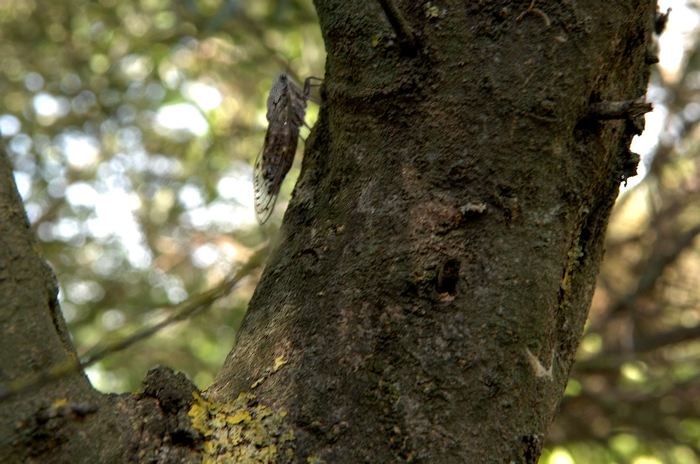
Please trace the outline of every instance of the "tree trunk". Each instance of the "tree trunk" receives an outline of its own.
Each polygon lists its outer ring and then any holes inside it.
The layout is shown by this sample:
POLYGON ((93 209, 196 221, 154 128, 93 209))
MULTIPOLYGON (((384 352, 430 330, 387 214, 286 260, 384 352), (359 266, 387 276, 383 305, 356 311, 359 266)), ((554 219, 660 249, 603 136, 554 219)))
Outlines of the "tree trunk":
MULTIPOLYGON (((178 462, 200 455, 232 462, 536 462, 549 424, 561 399, 590 303, 610 209, 632 159, 627 147, 638 126, 635 120, 602 120, 590 116, 591 103, 633 100, 645 94, 655 2, 546 0, 455 2, 350 2, 315 0, 328 55, 320 117, 307 142, 302 171, 283 224, 278 247, 269 260, 234 347, 212 388, 191 400, 189 383, 162 370, 151 372, 143 395, 117 397, 96 395, 83 376, 74 376, 3 403, 1 427, 3 456, 10 462, 27 459, 85 462, 133 461, 178 462), (42 436, 46 449, 33 448, 42 436)), ((55 286, 33 252, 28 229, 6 169, 1 169, 0 296, 4 302, 2 382, 45 369, 74 354, 56 309, 55 286)))
POLYGON ((250 306, 235 346, 210 393, 218 401, 231 402, 242 392, 252 392, 260 403, 288 414, 297 457, 315 456, 327 462, 536 462, 547 426, 563 393, 591 299, 609 213, 616 196, 633 130, 623 121, 586 120, 592 102, 643 97, 648 77, 646 58, 654 12, 654 2, 583 2, 539 1, 528 10, 528 2, 399 2, 399 9, 418 42, 414 53, 399 46, 379 2, 316 1, 328 55, 321 114, 307 145, 301 176, 282 226, 280 244, 270 259, 250 306))

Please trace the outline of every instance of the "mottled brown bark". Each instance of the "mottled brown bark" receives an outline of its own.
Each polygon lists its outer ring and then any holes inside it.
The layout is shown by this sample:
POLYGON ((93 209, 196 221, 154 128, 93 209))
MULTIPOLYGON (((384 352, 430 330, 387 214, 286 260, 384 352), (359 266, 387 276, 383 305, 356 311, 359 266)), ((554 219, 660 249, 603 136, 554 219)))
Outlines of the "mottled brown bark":
POLYGON ((395 2, 414 33, 419 49, 415 56, 401 52, 379 2, 316 1, 328 55, 320 118, 308 141, 302 172, 283 225, 279 247, 270 258, 234 348, 209 395, 220 401, 230 401, 247 391, 273 410, 284 411, 295 436, 295 456, 300 463, 309 457, 332 462, 536 462, 548 424, 561 397, 585 321, 601 256, 606 223, 621 179, 630 173, 632 156, 626 149, 640 121, 603 121, 588 117, 594 102, 634 100, 644 95, 648 77, 647 50, 653 25, 654 2, 551 1, 523 2, 395 2))
MULTIPOLYGON (((278 249, 272 255, 230 356, 205 398, 191 399, 192 385, 166 370, 151 372, 142 395, 116 397, 96 394, 82 375, 68 377, 0 404, 0 455, 6 463, 33 459, 38 462, 181 462, 203 456, 253 462, 536 462, 547 426, 560 400, 588 310, 608 216, 621 180, 630 170, 629 142, 638 125, 635 121, 600 121, 589 117, 592 102, 634 100, 644 94, 647 80, 647 48, 653 25, 653 2, 552 0, 456 2, 388 2, 412 33, 414 42, 399 48, 380 2, 316 1, 328 55, 320 118, 308 141, 302 173, 284 222, 278 249)), ((0 288, 2 307, 2 383, 52 366, 74 354, 57 310, 53 279, 37 254, 5 159, 0 160, 0 288)))
POLYGON ((192 385, 174 375, 151 376, 158 387, 146 385, 146 392, 138 395, 103 395, 93 389, 84 374, 62 375, 48 382, 36 382, 37 378, 76 361, 76 355, 57 302, 57 286, 53 272, 39 255, 13 179, 10 163, 5 153, 0 151, 0 303, 0 392, 3 396, 30 379, 35 382, 0 402, 0 463, 86 463, 185 462, 193 457, 199 462, 199 455, 194 453, 196 432, 189 430, 188 405, 192 400, 192 385), (182 397, 181 404, 168 408, 163 398, 182 397))
MULTIPOLYGON (((42 373, 76 356, 57 303, 57 285, 52 271, 37 254, 37 248, 12 177, 10 163, 4 153, 0 153, 0 300, 2 304, 0 310, 0 384, 5 388, 13 381, 35 374, 42 373)), ((87 459, 99 456, 101 451, 94 447, 84 447, 91 440, 99 440, 105 429, 96 425, 94 409, 100 404, 100 397, 82 374, 64 377, 43 387, 37 387, 0 404, 0 461, 5 462, 50 462, 58 449, 62 449, 65 456, 83 456, 87 459)))

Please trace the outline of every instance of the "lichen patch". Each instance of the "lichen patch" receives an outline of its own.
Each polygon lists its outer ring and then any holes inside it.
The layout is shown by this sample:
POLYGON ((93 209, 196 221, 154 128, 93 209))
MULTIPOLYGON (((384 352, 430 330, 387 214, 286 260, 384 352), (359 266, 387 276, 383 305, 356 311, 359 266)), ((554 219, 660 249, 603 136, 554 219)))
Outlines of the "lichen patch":
POLYGON ((274 410, 258 401, 254 393, 242 392, 234 401, 227 403, 212 401, 193 391, 194 401, 188 413, 193 428, 204 437, 203 448, 203 463, 235 463, 246 464, 291 463, 293 457, 294 433, 286 420, 287 413, 283 410, 274 410))

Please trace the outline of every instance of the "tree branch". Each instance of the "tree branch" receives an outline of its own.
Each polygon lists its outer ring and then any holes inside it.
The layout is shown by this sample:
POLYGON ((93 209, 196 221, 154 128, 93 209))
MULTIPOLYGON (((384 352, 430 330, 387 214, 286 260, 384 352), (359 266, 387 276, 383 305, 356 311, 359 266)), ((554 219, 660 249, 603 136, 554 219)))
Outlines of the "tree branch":
POLYGON ((592 119, 614 120, 615 119, 631 119, 653 110, 653 105, 645 101, 643 97, 635 100, 615 101, 604 101, 591 104, 589 108, 588 117, 592 119))
POLYGON ((640 277, 637 287, 631 292, 618 300, 609 311, 609 316, 606 320, 615 315, 630 307, 639 297, 647 292, 652 288, 668 266, 675 262, 682 252, 691 246, 698 235, 700 235, 700 225, 697 225, 688 231, 676 241, 673 247, 669 252, 665 253, 652 254, 644 267, 647 271, 640 277))
POLYGON ((680 327, 637 340, 633 351, 626 353, 619 350, 609 350, 602 352, 591 358, 577 361, 575 367, 576 371, 583 372, 618 369, 620 365, 628 361, 635 356, 669 346, 682 343, 700 338, 700 323, 692 327, 680 327))

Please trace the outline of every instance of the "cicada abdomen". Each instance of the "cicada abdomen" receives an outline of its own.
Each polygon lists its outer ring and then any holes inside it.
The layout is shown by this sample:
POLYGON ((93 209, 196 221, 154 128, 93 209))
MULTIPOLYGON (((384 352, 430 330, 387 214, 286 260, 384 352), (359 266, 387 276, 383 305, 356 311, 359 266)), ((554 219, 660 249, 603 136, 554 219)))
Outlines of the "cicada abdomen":
POLYGON ((268 126, 263 146, 256 160, 254 172, 255 204, 256 217, 261 224, 267 221, 273 210, 282 182, 292 165, 296 151, 300 129, 303 124, 310 90, 310 78, 306 79, 303 91, 286 73, 281 73, 275 81, 270 91, 267 101, 267 114, 268 126))

